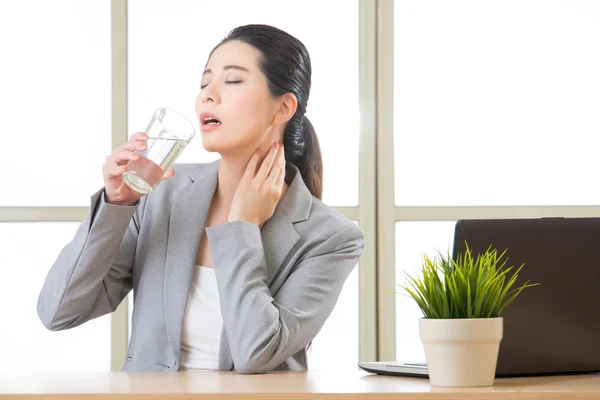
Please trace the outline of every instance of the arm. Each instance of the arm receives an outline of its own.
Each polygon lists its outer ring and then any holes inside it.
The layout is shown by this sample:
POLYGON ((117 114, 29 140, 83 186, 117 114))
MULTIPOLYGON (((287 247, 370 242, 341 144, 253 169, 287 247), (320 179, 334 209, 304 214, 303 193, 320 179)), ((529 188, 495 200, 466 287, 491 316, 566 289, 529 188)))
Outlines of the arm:
POLYGON ((47 276, 39 296, 37 306, 38 316, 49 330, 61 330, 75 327, 89 320, 114 311, 132 287, 133 263, 140 223, 140 218, 144 203, 142 198, 135 206, 116 206, 104 202, 104 190, 92 195, 90 211, 79 227, 72 241, 63 248, 47 276))
POLYGON ((358 262, 364 246, 362 231, 354 226, 339 231, 329 237, 297 263, 279 291, 272 297, 267 284, 267 271, 260 231, 256 225, 241 221, 237 221, 208 228, 207 233, 219 289, 224 323, 236 370, 241 373, 263 373, 271 370, 307 345, 316 336, 331 313, 347 277, 358 262))

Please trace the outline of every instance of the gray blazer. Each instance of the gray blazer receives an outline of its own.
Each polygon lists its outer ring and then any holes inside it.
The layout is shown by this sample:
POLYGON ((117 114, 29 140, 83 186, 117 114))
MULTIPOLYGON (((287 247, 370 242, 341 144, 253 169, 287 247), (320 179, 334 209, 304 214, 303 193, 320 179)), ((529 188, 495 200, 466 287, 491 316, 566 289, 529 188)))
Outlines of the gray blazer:
POLYGON ((202 232, 206 231, 217 279, 223 322, 220 345, 219 370, 235 370, 241 373, 261 373, 273 370, 307 370, 306 346, 317 334, 334 308, 344 282, 359 260, 364 248, 363 231, 352 222, 311 195, 296 168, 294 178, 271 218, 260 229, 254 224, 237 221, 205 228, 205 221, 216 186, 219 161, 207 164, 182 164, 176 166, 176 176, 159 184, 156 189, 133 206, 118 206, 105 203, 102 189, 91 197, 91 208, 71 242, 64 247, 48 274, 38 299, 37 310, 41 321, 50 330, 68 329, 115 310, 132 288, 134 292, 131 339, 123 371, 178 371, 183 321, 202 232))

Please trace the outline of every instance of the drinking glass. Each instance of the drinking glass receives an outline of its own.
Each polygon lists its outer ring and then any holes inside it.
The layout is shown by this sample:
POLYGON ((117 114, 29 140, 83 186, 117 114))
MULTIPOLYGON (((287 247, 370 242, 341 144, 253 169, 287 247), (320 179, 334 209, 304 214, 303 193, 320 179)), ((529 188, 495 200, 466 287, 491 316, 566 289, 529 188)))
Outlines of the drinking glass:
POLYGON ((167 108, 159 108, 155 112, 145 132, 148 138, 146 142, 147 150, 134 152, 140 156, 138 159, 129 161, 123 175, 124 182, 130 187, 139 193, 146 194, 150 193, 160 181, 165 173, 174 163, 195 134, 195 128, 187 118, 178 112, 167 108))

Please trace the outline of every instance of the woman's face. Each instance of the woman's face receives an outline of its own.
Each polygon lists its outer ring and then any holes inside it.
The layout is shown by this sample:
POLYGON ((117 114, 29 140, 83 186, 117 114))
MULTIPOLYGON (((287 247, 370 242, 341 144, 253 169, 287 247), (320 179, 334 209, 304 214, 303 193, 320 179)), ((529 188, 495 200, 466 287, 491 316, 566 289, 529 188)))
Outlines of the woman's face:
POLYGON ((247 44, 239 41, 229 41, 218 47, 212 54, 208 62, 201 81, 201 90, 196 100, 195 107, 199 120, 204 149, 222 154, 250 155, 260 148, 268 148, 272 143, 281 139, 277 131, 272 125, 281 106, 281 102, 270 94, 265 76, 259 68, 260 51, 247 44))

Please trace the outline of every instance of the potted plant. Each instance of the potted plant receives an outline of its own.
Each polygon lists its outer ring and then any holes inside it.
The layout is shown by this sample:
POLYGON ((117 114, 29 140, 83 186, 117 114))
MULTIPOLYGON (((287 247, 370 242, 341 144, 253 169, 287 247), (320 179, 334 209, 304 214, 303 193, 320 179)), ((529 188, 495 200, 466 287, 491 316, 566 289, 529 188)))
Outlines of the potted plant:
POLYGON ((500 254, 490 246, 485 253, 474 256, 468 244, 464 253, 459 254, 455 260, 437 251, 437 257, 430 259, 427 255, 423 256, 420 276, 412 277, 405 273, 406 284, 400 286, 417 304, 424 316, 419 321, 419 335, 424 347, 431 385, 435 386, 466 387, 491 386, 494 381, 499 348, 503 333, 503 312, 525 288, 538 285, 526 282, 520 286, 514 286, 523 264, 509 277, 514 266, 506 267, 509 258, 504 258, 506 250, 500 254))

